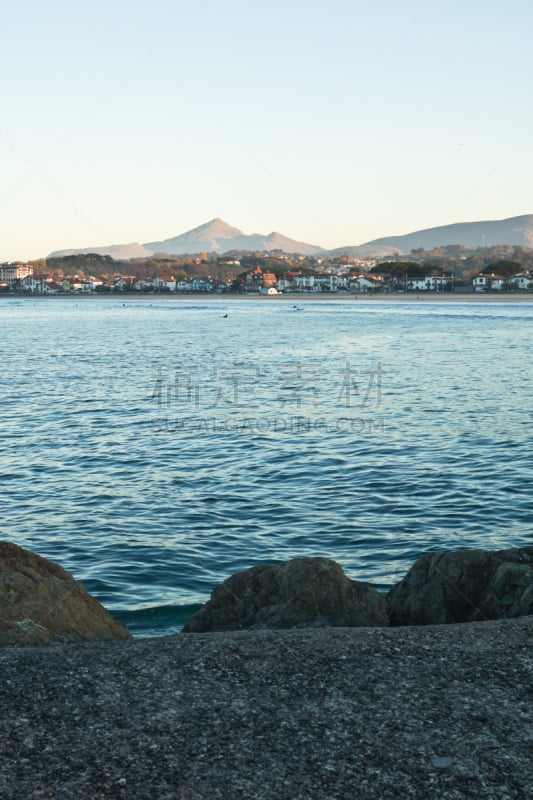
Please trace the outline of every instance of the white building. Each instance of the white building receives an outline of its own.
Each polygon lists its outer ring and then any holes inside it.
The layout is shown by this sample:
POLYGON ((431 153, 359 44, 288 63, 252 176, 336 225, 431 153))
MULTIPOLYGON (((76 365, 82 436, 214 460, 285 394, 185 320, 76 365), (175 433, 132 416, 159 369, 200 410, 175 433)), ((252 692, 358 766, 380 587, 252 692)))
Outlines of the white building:
POLYGON ((523 273, 512 276, 509 280, 509 284, 515 288, 525 290, 533 287, 533 280, 526 273, 523 273))
POLYGON ((112 289, 116 291, 121 291, 128 290, 132 289, 136 279, 135 275, 121 275, 114 281, 112 289))
POLYGON ((297 273, 293 272, 288 272, 280 275, 276 282, 276 287, 279 291, 284 292, 297 291, 296 281, 297 273))
POLYGON ((168 276, 162 276, 153 278, 153 284, 154 290, 159 291, 165 291, 176 292, 176 281, 174 277, 168 276))
POLYGON ((1 265, 0 266, 0 280, 9 282, 17 280, 22 280, 28 276, 33 275, 34 270, 32 266, 22 263, 6 263, 1 265))
POLYGON ((473 279, 473 285, 474 291, 480 292, 489 291, 500 291, 503 287, 505 280, 502 276, 491 274, 492 275, 480 274, 473 279))
POLYGON ((338 286, 338 275, 329 273, 321 273, 316 276, 315 285, 319 285, 319 291, 337 292, 338 286))
POLYGON ((337 275, 325 273, 316 273, 305 275, 296 275, 294 279, 294 286, 298 291, 307 292, 320 292, 324 291, 333 292, 337 292, 338 279, 337 275))
POLYGON ((214 289, 213 285, 210 282, 200 278, 194 278, 192 281, 192 290, 196 292, 212 292, 214 289))
POLYGON ((453 280, 452 276, 437 275, 428 275, 421 278, 407 278, 406 285, 407 290, 412 291, 431 291, 436 292, 445 291, 449 291, 453 289, 453 280))
POLYGON ((153 288, 153 283, 154 282, 142 279, 138 279, 133 285, 133 288, 137 291, 144 291, 153 288))
POLYGON ((315 291, 319 291, 318 284, 315 289, 315 275, 296 275, 294 281, 294 285, 298 291, 308 292, 315 291))
POLYGON ((349 280, 349 287, 352 292, 359 292, 364 293, 378 291, 382 290, 383 286, 383 280, 377 277, 368 275, 357 275, 355 276, 351 276, 349 280))
POLYGON ((82 282, 80 291, 83 293, 93 293, 97 287, 104 285, 102 281, 93 277, 90 277, 82 282))
POLYGON ((42 293, 43 289, 43 279, 37 276, 29 275, 22 279, 22 284, 24 291, 32 293, 42 293))

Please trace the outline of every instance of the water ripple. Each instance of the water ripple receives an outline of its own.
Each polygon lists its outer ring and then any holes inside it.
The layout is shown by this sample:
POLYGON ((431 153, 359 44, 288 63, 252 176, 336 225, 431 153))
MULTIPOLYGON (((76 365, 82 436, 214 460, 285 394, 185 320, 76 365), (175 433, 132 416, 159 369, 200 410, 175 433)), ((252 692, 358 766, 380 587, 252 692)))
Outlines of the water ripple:
POLYGON ((0 449, 2 536, 61 563, 139 635, 175 631, 228 574, 254 565, 304 555, 324 555, 338 560, 350 577, 369 582, 384 592, 423 553, 470 547, 498 548, 531 544, 531 423, 533 400, 529 351, 533 321, 532 306, 461 304, 447 306, 319 303, 306 305, 304 314, 292 315, 287 305, 232 301, 230 326, 219 323, 228 301, 165 303, 92 301, 75 308, 66 300, 36 310, 23 302, 0 304, 6 357, 0 381, 4 413, 0 449))

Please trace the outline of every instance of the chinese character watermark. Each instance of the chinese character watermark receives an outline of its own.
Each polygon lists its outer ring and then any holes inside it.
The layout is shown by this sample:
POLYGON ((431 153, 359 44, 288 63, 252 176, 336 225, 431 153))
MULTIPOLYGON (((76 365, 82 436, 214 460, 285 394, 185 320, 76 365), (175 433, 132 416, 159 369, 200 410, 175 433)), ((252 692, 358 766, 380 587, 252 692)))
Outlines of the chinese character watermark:
POLYGON ((382 384, 384 371, 381 362, 377 362, 375 368, 368 370, 360 370, 353 367, 350 361, 347 361, 342 372, 342 382, 338 397, 338 401, 348 408, 356 405, 362 409, 368 407, 373 398, 374 403, 373 408, 376 409, 381 407, 382 399, 382 384))
POLYGON ((321 366, 310 365, 297 361, 281 365, 238 362, 195 364, 180 363, 176 366, 159 365, 154 368, 150 399, 160 411, 173 411, 178 419, 189 418, 191 411, 213 414, 211 418, 255 413, 253 427, 258 429, 259 421, 274 414, 278 420, 291 418, 295 414, 310 420, 309 413, 314 417, 314 429, 318 430, 325 418, 335 431, 335 424, 342 422, 339 412, 349 410, 352 415, 375 412, 382 407, 384 371, 381 361, 361 367, 347 360, 340 370, 330 363, 321 366))

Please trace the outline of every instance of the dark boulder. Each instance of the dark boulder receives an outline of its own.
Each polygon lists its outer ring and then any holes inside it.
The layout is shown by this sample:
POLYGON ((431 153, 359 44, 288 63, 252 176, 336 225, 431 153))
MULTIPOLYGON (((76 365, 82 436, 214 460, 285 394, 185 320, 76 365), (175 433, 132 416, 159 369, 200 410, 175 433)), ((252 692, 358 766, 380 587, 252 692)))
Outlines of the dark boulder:
POLYGON ((272 566, 258 566, 233 575, 214 591, 209 602, 189 619, 182 632, 192 633, 244 629, 267 629, 333 626, 388 626, 388 619, 385 601, 377 591, 361 583, 348 579, 337 563, 326 558, 316 557, 312 558, 300 558, 272 566))
POLYGON ((471 550, 427 555, 416 561, 403 580, 394 587, 387 596, 387 604, 392 625, 415 625, 453 623, 517 617, 533 614, 533 547, 496 551, 471 550))
POLYGON ((129 631, 122 623, 114 619, 95 598, 89 595, 81 585, 67 572, 59 566, 12 543, 0 543, 0 644, 30 644, 54 641, 88 641, 118 639, 123 640, 131 638, 129 631))

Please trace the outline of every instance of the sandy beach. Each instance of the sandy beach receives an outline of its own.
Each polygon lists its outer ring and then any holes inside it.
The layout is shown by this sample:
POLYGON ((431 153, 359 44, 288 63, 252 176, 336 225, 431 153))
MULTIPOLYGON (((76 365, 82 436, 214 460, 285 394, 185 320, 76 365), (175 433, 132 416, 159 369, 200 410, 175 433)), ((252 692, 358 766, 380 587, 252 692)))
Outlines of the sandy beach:
POLYGON ((524 800, 531 797, 533 773, 532 693, 533 679, 533 617, 458 625, 395 628, 341 628, 178 635, 125 642, 6 647, 0 649, 2 680, 0 687, 0 796, 6 800, 72 799, 83 800, 262 800, 370 800, 483 798, 487 800, 524 800))
POLYGON ((0 300, 8 301, 43 302, 53 302, 63 298, 77 303, 99 300, 114 302, 141 302, 145 303, 162 302, 212 302, 259 301, 267 303, 279 303, 288 305, 314 303, 383 303, 387 304, 410 303, 422 304, 426 303, 510 303, 533 304, 533 293, 441 293, 425 293, 363 294, 339 293, 293 293, 276 295, 217 293, 131 294, 110 294, 74 295, 64 294, 48 296, 36 294, 32 295, 0 294, 0 300))

